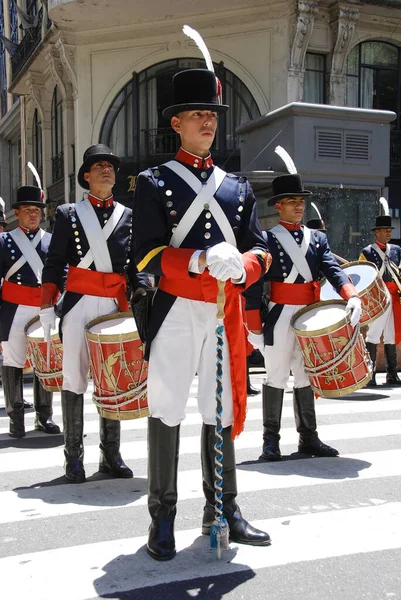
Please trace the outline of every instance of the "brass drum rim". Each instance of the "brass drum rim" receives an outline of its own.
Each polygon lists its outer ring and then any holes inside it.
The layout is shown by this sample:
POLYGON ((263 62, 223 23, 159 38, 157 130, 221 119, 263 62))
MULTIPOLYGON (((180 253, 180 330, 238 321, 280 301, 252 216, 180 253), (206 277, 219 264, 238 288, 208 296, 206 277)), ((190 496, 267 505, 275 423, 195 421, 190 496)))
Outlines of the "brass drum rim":
POLYGON ((366 386, 368 382, 372 379, 372 373, 368 371, 368 374, 359 382, 351 386, 344 388, 333 390, 323 390, 322 388, 318 388, 311 383, 310 384, 313 390, 322 398, 339 397, 352 393, 366 386), (344 391, 346 393, 341 393, 344 391))
MULTIPOLYGON (((29 334, 28 335, 28 331, 29 327, 39 321, 40 321, 40 319, 39 315, 38 315, 34 317, 29 321, 28 321, 24 328, 24 332, 29 341, 43 342, 46 341, 44 337, 35 337, 29 334)), ((60 339, 59 333, 55 332, 57 333, 52 334, 50 338, 51 341, 61 340, 60 339)))
POLYGON ((136 410, 125 411, 119 410, 121 411, 111 411, 97 405, 98 414, 102 417, 107 418, 111 420, 130 420, 149 416, 150 412, 148 407, 136 409, 136 410))
POLYGON ((87 340, 97 342, 101 341, 108 342, 119 342, 122 340, 127 341, 139 339, 138 331, 116 334, 93 333, 89 331, 91 327, 97 324, 120 318, 131 318, 135 321, 132 312, 118 312, 107 315, 103 315, 92 320, 85 326, 85 332, 87 340))
MULTIPOLYGON (((374 267, 378 274, 378 269, 376 265, 370 261, 364 261, 360 260, 362 261, 350 261, 343 265, 341 265, 341 269, 343 270, 351 265, 366 265, 374 267)), ((327 282, 328 282, 327 278, 323 278, 321 281, 321 287, 327 282)), ((373 280, 373 282, 369 285, 373 284, 375 280, 373 280)), ((369 288, 364 288, 367 289, 369 288)))
POLYGON ((308 337, 319 336, 328 333, 332 333, 340 328, 350 324, 350 318, 346 313, 345 317, 334 324, 320 329, 304 331, 300 330, 294 326, 295 321, 302 315, 309 311, 312 308, 317 308, 322 306, 333 305, 339 305, 346 306, 347 302, 343 300, 328 300, 326 301, 321 301, 308 305, 307 305, 295 313, 295 314, 291 319, 291 325, 294 331, 298 337, 308 337))

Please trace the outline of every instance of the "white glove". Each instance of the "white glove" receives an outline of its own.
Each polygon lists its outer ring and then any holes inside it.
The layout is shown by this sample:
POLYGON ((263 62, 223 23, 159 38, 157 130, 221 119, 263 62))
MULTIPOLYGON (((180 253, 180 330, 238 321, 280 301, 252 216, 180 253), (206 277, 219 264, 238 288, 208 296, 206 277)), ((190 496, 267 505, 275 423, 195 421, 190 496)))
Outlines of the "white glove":
POLYGON ((237 248, 226 242, 222 242, 213 246, 206 251, 206 263, 208 267, 217 262, 222 262, 226 264, 231 266, 235 266, 239 268, 243 267, 242 255, 237 248))
POLYGON ((346 311, 347 313, 351 312, 351 316, 350 323, 352 327, 355 327, 359 321, 362 313, 362 309, 361 300, 359 297, 351 297, 348 301, 346 307, 346 311))
POLYGON ((56 326, 56 315, 53 307, 41 309, 39 313, 40 321, 44 331, 44 340, 50 340, 51 330, 55 330, 56 326))
POLYGON ((237 280, 241 279, 244 273, 244 269, 243 265, 239 267, 235 265, 228 265, 224 262, 214 262, 209 268, 210 275, 218 280, 225 281, 229 279, 237 280))
POLYGON ((263 354, 264 352, 264 335, 262 334, 257 334, 250 331, 248 333, 248 340, 254 348, 258 350, 263 354))

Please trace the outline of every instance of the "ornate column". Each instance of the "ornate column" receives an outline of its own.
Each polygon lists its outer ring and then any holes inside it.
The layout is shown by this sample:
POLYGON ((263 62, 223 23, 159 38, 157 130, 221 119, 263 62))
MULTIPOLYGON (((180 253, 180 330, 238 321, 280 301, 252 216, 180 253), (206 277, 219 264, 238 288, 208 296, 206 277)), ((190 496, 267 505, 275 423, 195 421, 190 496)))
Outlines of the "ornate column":
POLYGON ((303 97, 304 73, 304 65, 305 55, 313 32, 314 22, 319 9, 317 2, 300 0, 298 2, 298 8, 293 41, 291 49, 288 73, 288 102, 302 101, 303 97))
POLYGON ((344 68, 349 49, 352 42, 357 21, 360 13, 359 9, 354 6, 344 4, 339 6, 339 10, 335 18, 331 23, 333 43, 333 50, 331 62, 331 70, 329 78, 329 98, 330 104, 335 105, 343 106, 345 101, 345 79, 344 68))

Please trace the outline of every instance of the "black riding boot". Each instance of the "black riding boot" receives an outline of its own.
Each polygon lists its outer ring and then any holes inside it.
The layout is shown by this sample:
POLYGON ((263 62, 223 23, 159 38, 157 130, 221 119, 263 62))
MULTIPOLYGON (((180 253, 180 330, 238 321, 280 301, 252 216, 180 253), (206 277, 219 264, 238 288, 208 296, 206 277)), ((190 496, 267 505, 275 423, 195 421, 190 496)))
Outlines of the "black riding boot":
POLYGON ((263 450, 260 458, 270 461, 280 461, 282 457, 279 445, 280 435, 281 420, 283 401, 284 390, 268 386, 263 383, 263 450))
POLYGON ((33 383, 33 387, 34 405, 36 413, 35 416, 35 429, 43 431, 49 434, 60 434, 60 430, 59 426, 55 424, 52 418, 53 411, 52 406, 53 393, 48 391, 43 388, 38 377, 34 372, 33 383))
POLYGON ((64 438, 65 446, 64 452, 65 458, 65 478, 71 483, 81 483, 85 481, 85 471, 83 465, 84 450, 83 445, 83 431, 84 399, 83 394, 76 394, 70 391, 62 390, 61 396, 63 419, 64 438))
POLYGON ((147 549, 148 554, 157 561, 166 561, 172 559, 176 554, 174 534, 174 522, 176 514, 177 494, 177 478, 179 451, 179 440, 180 426, 168 427, 160 419, 149 417, 148 422, 148 508, 152 520, 149 530, 147 549))
POLYGON ((314 394, 310 386, 302 388, 294 388, 293 399, 296 428, 299 434, 299 441, 298 450, 302 453, 322 457, 333 457, 339 454, 337 450, 323 443, 319 438, 316 429, 316 419, 314 394))
POLYGON ((387 373, 386 378, 386 384, 394 386, 401 386, 401 381, 397 372, 397 352, 395 344, 384 344, 385 355, 386 359, 386 369, 387 373))
POLYGON ((366 347, 369 353, 371 361, 372 361, 372 367, 373 373, 372 378, 368 384, 367 383, 367 387, 375 387, 377 386, 376 379, 376 363, 377 349, 377 345, 369 342, 366 342, 366 347))
MULTIPOLYGON (((228 427, 222 430, 223 444, 223 468, 222 475, 223 481, 222 485, 223 491, 223 515, 228 523, 230 540, 234 542, 251 545, 262 546, 269 545, 271 541, 268 534, 253 527, 242 517, 240 509, 236 502, 237 491, 236 468, 234 446, 231 436, 232 428, 228 427)), ((206 500, 202 524, 202 534, 210 535, 210 528, 215 519, 214 498, 215 491, 214 486, 215 448, 215 426, 203 424, 201 439, 201 455, 203 479, 203 488, 206 500)))
POLYGON ((249 358, 248 356, 246 360, 247 366, 246 372, 247 374, 247 395, 250 396, 258 395, 260 392, 259 390, 255 388, 251 385, 249 367, 250 369, 249 362, 249 358))
POLYGON ((121 424, 119 420, 108 419, 101 417, 99 418, 100 450, 99 471, 103 473, 107 473, 116 478, 133 478, 133 471, 124 463, 120 453, 120 440, 121 424))
POLYGON ((10 419, 9 430, 10 437, 21 438, 25 437, 24 416, 23 393, 23 369, 15 367, 2 365, 2 379, 5 403, 6 411, 10 419))

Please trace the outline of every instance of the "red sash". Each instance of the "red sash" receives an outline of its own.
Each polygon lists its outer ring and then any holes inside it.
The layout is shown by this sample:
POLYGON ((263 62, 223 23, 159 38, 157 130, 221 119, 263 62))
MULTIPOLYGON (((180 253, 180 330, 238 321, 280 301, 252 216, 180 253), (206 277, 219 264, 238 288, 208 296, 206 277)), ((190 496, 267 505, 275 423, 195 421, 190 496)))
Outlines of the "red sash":
POLYGON ((116 273, 106 273, 69 266, 66 287, 67 291, 78 293, 78 294, 113 298, 117 299, 120 311, 125 312, 130 311, 126 297, 126 279, 124 275, 116 273))
POLYGON ((308 305, 320 300, 320 287, 317 281, 296 284, 296 283, 289 284, 281 282, 272 281, 270 284, 270 301, 282 305, 308 305))
MULTIPOLYGON (((230 361, 230 375, 232 386, 234 421, 232 432, 233 439, 243 431, 246 414, 247 391, 246 386, 246 331, 244 325, 241 294, 243 290, 241 286, 237 286, 230 281, 227 281, 225 287, 226 298, 224 324, 229 349, 230 361)), ((161 276, 158 288, 172 295, 193 300, 216 303, 217 297, 217 280, 211 276, 206 269, 201 275, 195 275, 189 279, 168 278, 161 276)))
POLYGON ((392 306, 394 319, 395 335, 395 342, 397 346, 401 341, 401 311, 400 296, 398 286, 393 282, 385 282, 385 283, 392 297, 392 306))
POLYGON ((41 287, 32 287, 21 285, 17 283, 13 283, 4 279, 2 287, 2 300, 15 304, 20 305, 40 307, 41 291, 41 287))

